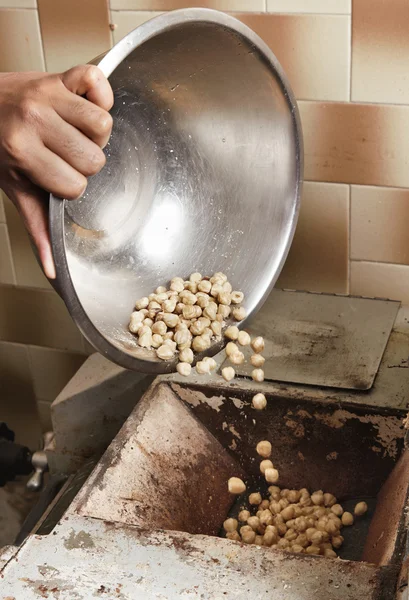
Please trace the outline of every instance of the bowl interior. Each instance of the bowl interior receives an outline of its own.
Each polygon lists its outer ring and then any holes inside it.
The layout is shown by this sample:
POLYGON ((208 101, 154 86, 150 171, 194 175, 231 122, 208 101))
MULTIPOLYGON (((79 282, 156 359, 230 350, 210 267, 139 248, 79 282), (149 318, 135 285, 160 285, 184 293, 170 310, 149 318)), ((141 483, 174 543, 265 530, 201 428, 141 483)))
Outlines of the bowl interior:
POLYGON ((277 278, 288 250, 297 218, 300 172, 300 144, 296 113, 279 74, 261 50, 241 33, 216 22, 187 20, 163 29, 142 43, 136 36, 137 30, 121 42, 136 46, 109 76, 115 97, 113 134, 105 150, 107 162, 102 172, 92 178, 82 199, 64 203, 62 222, 65 258, 71 289, 68 305, 78 302, 77 311, 71 310, 78 324, 93 345, 124 366, 140 370, 166 371, 170 367, 139 346, 126 328, 136 299, 150 293, 176 275, 186 277, 195 270, 207 275, 217 271, 225 272, 234 287, 245 292, 248 315, 261 303, 277 278))

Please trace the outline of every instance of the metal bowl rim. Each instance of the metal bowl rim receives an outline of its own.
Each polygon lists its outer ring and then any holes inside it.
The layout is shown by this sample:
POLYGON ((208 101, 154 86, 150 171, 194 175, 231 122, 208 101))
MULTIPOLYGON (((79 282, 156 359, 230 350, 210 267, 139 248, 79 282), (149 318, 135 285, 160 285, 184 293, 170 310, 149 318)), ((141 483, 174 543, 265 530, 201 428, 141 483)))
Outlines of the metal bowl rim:
MULTIPOLYGON (((155 36, 178 25, 190 22, 212 23, 223 26, 247 38, 267 60, 279 79, 291 111, 295 131, 296 151, 297 185, 292 225, 279 266, 269 285, 251 313, 258 311, 262 306, 272 290, 286 259, 295 233, 300 207, 303 172, 303 142, 301 122, 297 104, 289 82, 280 64, 271 49, 254 31, 233 16, 212 9, 198 8, 189 8, 164 13, 140 25, 121 40, 99 60, 99 57, 93 61, 108 78, 119 64, 138 47, 155 36)), ((78 297, 70 275, 64 243, 64 208, 66 200, 50 195, 49 212, 49 226, 52 250, 57 272, 55 286, 62 297, 74 321, 87 340, 104 355, 113 362, 125 368, 141 372, 158 374, 175 371, 176 361, 153 362, 134 357, 119 349, 100 333, 89 318, 78 297)), ((214 354, 221 350, 223 343, 217 343, 206 354, 214 354)), ((240 322, 240 328, 245 324, 247 320, 240 322)))

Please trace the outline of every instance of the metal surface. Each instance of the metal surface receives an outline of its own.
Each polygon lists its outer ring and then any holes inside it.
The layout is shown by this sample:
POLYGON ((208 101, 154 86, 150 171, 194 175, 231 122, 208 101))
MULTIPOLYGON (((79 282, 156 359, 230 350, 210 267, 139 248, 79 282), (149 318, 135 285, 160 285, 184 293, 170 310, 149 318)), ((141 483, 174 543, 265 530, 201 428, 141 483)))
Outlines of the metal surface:
MULTIPOLYGON (((107 163, 101 173, 91 178, 84 198, 70 202, 52 198, 50 204, 51 237, 58 278, 57 285, 75 321, 89 341, 103 354, 124 367, 145 372, 165 372, 174 370, 176 364, 157 361, 152 352, 139 348, 126 327, 135 301, 176 275, 186 276, 196 269, 205 274, 221 270, 226 272, 233 285, 245 292, 248 315, 258 309, 275 283, 286 257, 297 222, 302 172, 302 141, 298 110, 287 80, 271 50, 254 32, 233 17, 205 9, 189 9, 165 14, 142 25, 119 42, 98 64, 109 78, 115 94, 113 135, 106 149, 107 163)), ((208 353, 215 353, 219 347, 213 346, 208 353)))
POLYGON ((251 407, 252 390, 205 385, 200 390, 188 385, 166 384, 161 377, 140 402, 51 535, 30 537, 15 556, 9 554, 0 573, 3 599, 91 600, 97 597, 126 600, 227 599, 322 600, 395 600, 401 561, 402 540, 395 540, 393 534, 399 515, 405 520, 409 472, 402 462, 388 485, 394 496, 398 484, 399 498, 396 505, 386 486, 383 505, 368 516, 375 524, 372 539, 377 542, 382 531, 392 551, 386 559, 372 550, 372 558, 381 565, 288 553, 263 547, 245 546, 214 536, 232 501, 226 493, 226 479, 233 470, 253 485, 259 462, 254 451, 255 441, 266 436, 275 440, 273 458, 282 474, 282 485, 329 488, 343 498, 361 497, 365 491, 375 496, 396 463, 402 448, 402 420, 392 412, 305 400, 301 403, 269 397, 268 409, 257 414, 251 407), (383 510, 392 511, 393 520, 382 518, 383 510), (305 430, 290 425, 297 417, 305 430))
POLYGON ((110 521, 136 525, 144 529, 165 529, 212 535, 217 535, 230 508, 232 499, 225 484, 231 475, 244 476, 244 472, 236 461, 228 455, 221 444, 209 432, 205 426, 199 424, 173 391, 165 384, 154 386, 147 392, 101 460, 86 484, 70 507, 71 512, 110 521))
MULTIPOLYGON (((274 290, 262 309, 254 318, 249 326, 252 333, 263 336, 267 340, 264 355, 266 359, 264 368, 266 379, 291 383, 360 390, 368 390, 373 384, 401 303, 391 301, 274 290)), ((237 367, 236 372, 241 375, 250 375, 253 367, 248 363, 237 367)))
POLYGON ((94 600, 98 598, 109 600, 261 600, 271 600, 392 600, 391 584, 396 576, 394 568, 377 569, 374 565, 299 555, 289 555, 285 552, 251 546, 242 546, 224 539, 199 535, 191 536, 181 532, 145 531, 129 526, 120 526, 99 520, 70 515, 58 525, 53 535, 46 537, 34 536, 8 561, 1 574, 1 600, 94 600))
POLYGON ((125 370, 97 353, 88 358, 54 401, 51 408, 51 415, 55 437, 54 446, 48 454, 50 472, 73 473, 89 458, 102 455, 153 380, 152 376, 125 370))
MULTIPOLYGON (((99 354, 93 354, 84 364, 60 394, 52 406, 52 420, 56 438, 54 448, 48 454, 51 472, 72 473, 90 456, 100 456, 109 444, 151 382, 152 377, 125 370, 109 361, 99 354)), ((409 310, 401 307, 388 342, 373 387, 367 391, 336 389, 266 381, 262 384, 256 384, 247 377, 237 377, 230 383, 225 382, 216 372, 208 376, 197 375, 194 369, 188 379, 177 374, 162 376, 164 381, 201 385, 205 380, 207 385, 217 384, 221 390, 252 390, 255 386, 265 393, 295 400, 346 403, 351 405, 364 404, 368 406, 401 410, 408 409, 409 369, 409 310)), ((290 302, 292 292, 279 292, 283 303, 290 302)), ((219 367, 224 359, 224 351, 216 356, 219 367)), ((348 304, 348 298, 342 298, 343 303, 348 304)), ((265 305, 269 311, 270 302, 265 305)), ((271 319, 270 311, 266 318, 271 319)), ((269 335, 275 336, 273 330, 269 335)))
POLYGON ((32 457, 32 464, 35 470, 34 474, 32 476, 28 481, 26 485, 27 489, 34 491, 39 491, 42 487, 45 473, 48 471, 48 461, 46 452, 46 448, 50 446, 53 442, 54 436, 53 432, 47 432, 43 437, 42 445, 42 449, 34 453, 32 457))

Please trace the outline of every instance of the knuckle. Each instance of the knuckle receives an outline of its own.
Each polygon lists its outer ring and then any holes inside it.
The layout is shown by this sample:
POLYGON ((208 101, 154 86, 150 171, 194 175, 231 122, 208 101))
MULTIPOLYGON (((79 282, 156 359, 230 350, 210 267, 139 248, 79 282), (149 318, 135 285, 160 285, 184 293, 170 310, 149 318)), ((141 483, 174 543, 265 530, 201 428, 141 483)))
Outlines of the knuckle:
POLYGON ((113 120, 111 115, 107 112, 102 109, 95 110, 95 106, 91 107, 92 112, 92 116, 90 115, 88 120, 91 130, 91 135, 96 141, 100 138, 106 138, 111 132, 113 124, 113 120))
POLYGON ((88 87, 92 87, 98 83, 100 79, 102 74, 100 69, 94 65, 87 65, 84 69, 83 73, 82 78, 84 82, 88 87))
POLYGON ((101 151, 90 155, 89 160, 89 175, 94 175, 100 171, 103 167, 105 165, 106 159, 105 154, 101 151))
POLYGON ((23 141, 22 137, 18 132, 12 131, 4 136, 2 144, 8 156, 16 161, 21 164, 25 155, 25 145, 23 141))
POLYGON ((21 115, 25 122, 37 122, 41 120, 40 113, 36 101, 31 97, 29 96, 22 99, 20 103, 20 109, 21 115))
POLYGON ((110 134, 111 131, 113 126, 113 119, 111 115, 107 112, 99 119, 99 130, 100 134, 105 135, 103 136, 110 134))
POLYGON ((82 177, 72 181, 71 183, 67 185, 64 191, 64 197, 69 200, 74 200, 80 197, 84 194, 87 184, 86 179, 82 177))

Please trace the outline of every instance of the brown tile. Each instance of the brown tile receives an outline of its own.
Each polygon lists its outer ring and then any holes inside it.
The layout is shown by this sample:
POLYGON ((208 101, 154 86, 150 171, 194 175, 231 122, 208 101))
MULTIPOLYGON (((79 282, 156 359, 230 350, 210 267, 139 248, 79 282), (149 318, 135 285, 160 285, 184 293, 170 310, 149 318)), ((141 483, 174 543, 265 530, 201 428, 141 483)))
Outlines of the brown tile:
POLYGON ((347 14, 351 14, 351 0, 267 0, 267 11, 272 12, 295 13, 316 13, 347 14))
POLYGON ((33 10, 7 9, 0 9, 0 71, 44 71, 44 62, 41 41, 41 37, 37 11, 33 10))
POLYGON ((17 442, 28 446, 32 449, 37 449, 40 435, 40 425, 31 377, 27 348, 21 345, 0 342, 0 380, 1 384, 0 407, 0 421, 5 421, 9 428, 15 432, 17 442))
POLYGON ((349 187, 345 185, 305 182, 304 187, 300 215, 293 243, 286 264, 275 287, 321 292, 340 293, 348 293, 348 234, 349 212, 349 187))
POLYGON ((216 9, 222 11, 264 11, 265 7, 265 0, 110 0, 111 10, 171 10, 183 8, 198 7, 216 9))
POLYGON ((386 264, 371 262, 367 262, 351 261, 351 276, 350 293, 354 295, 399 300, 405 305, 409 305, 409 266, 386 264))
POLYGON ((35 395, 39 399, 50 402, 54 401, 57 396, 72 377, 76 373, 87 357, 81 354, 70 353, 52 349, 35 346, 29 346, 28 349, 35 395))
POLYGON ((353 0, 352 57, 352 101, 395 103, 409 104, 408 70, 409 42, 408 30, 409 16, 409 3, 405 0, 353 0))
POLYGON ((111 45, 111 34, 109 26, 109 17, 108 4, 106 0, 70 0, 70 2, 57 2, 53 0, 38 0, 38 6, 47 71, 63 71, 78 64, 86 63, 109 49, 111 45))
POLYGON ((409 146, 409 107, 377 105, 367 105, 342 103, 299 102, 303 128, 305 149, 305 176, 307 180, 401 187, 409 187, 409 170, 408 166, 409 146))
POLYGON ((350 62, 350 16, 320 15, 285 15, 239 14, 238 17, 259 35, 270 47, 277 57, 288 77, 291 85, 297 98, 341 101, 349 99, 350 62))
POLYGON ((83 351, 81 334, 71 319, 63 302, 54 291, 6 286, 0 286, 0 340, 48 347, 81 352, 83 351))
POLYGON ((37 400, 37 408, 39 416, 42 433, 45 433, 53 430, 51 418, 51 405, 49 401, 37 400))
POLYGON ((115 11, 111 10, 111 21, 115 28, 113 32, 113 38, 114 44, 118 43, 124 36, 145 22, 163 13, 161 12, 137 11, 115 11))
POLYGON ((23 286, 50 289, 52 288, 42 271, 34 255, 29 239, 29 237, 16 209, 9 199, 4 196, 4 204, 9 235, 16 276, 16 283, 23 286))
POLYGON ((409 264, 409 238, 408 234, 409 214, 409 190, 390 188, 359 186, 352 186, 351 193, 351 259, 409 264))
POLYGON ((15 284, 15 277, 10 245, 8 232, 6 224, 0 224, 0 284, 15 284))

